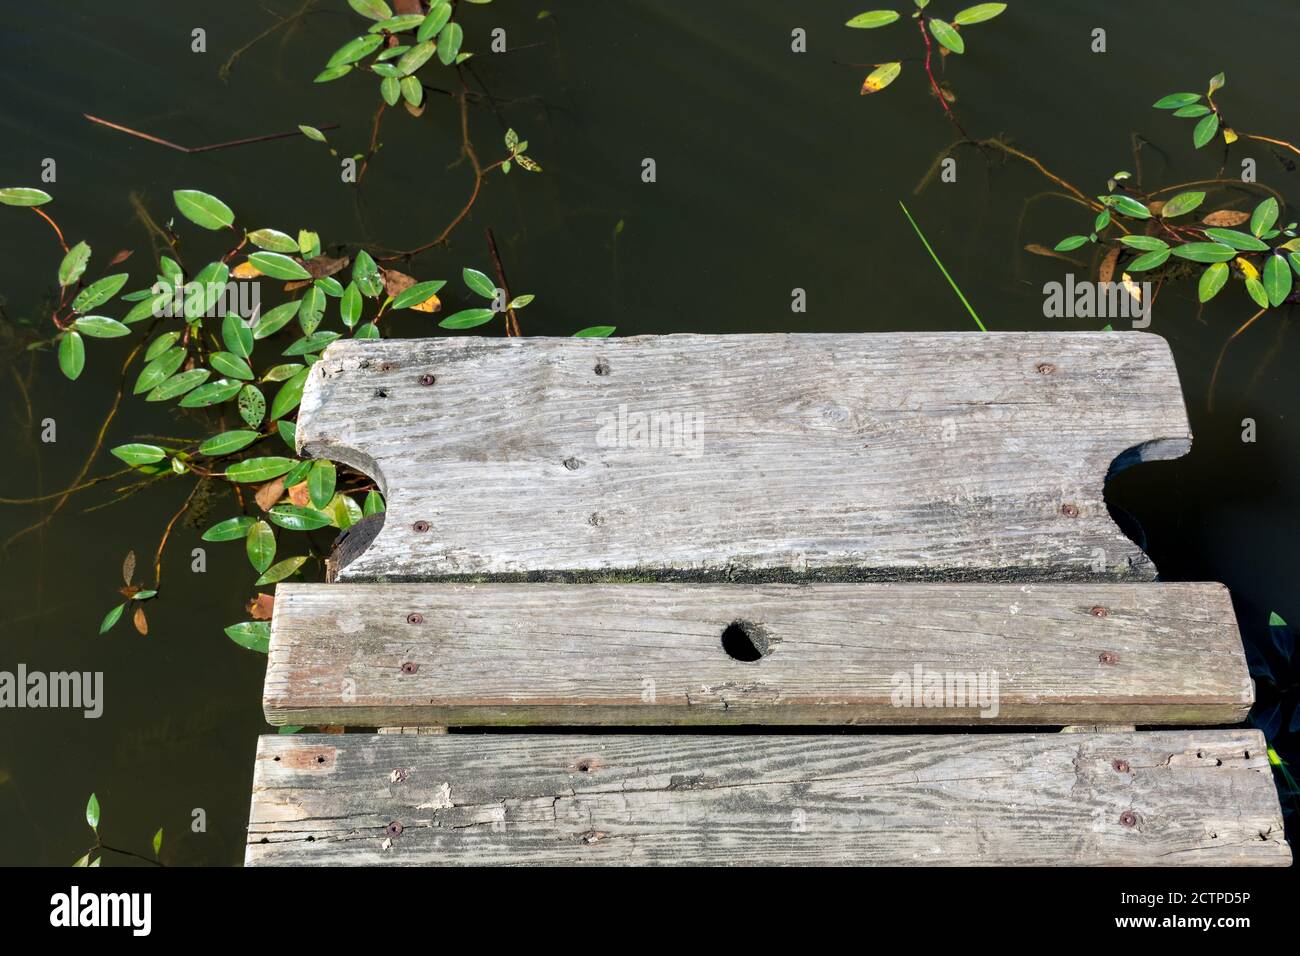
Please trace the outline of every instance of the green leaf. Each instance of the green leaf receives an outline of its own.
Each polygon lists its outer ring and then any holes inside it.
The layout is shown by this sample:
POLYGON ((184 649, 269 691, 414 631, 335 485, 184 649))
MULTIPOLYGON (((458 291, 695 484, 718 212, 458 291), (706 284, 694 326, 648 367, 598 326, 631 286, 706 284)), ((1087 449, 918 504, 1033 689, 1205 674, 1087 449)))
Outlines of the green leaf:
POLYGON ((293 459, 274 456, 248 458, 227 467, 226 478, 241 483, 253 483, 265 481, 284 475, 294 467, 296 463, 293 459))
POLYGON ((290 420, 282 419, 276 423, 278 433, 282 440, 291 451, 296 451, 296 423, 290 420))
POLYGON ((423 100, 423 88, 418 79, 412 75, 401 79, 399 83, 399 87, 403 97, 414 107, 419 107, 423 100))
POLYGON ((146 362, 151 362, 170 349, 180 336, 179 332, 172 331, 163 333, 153 340, 146 351, 144 358, 146 362))
POLYGON ((281 387, 272 402, 270 412, 270 419, 275 420, 295 409, 301 400, 302 394, 310 369, 305 367, 302 371, 296 374, 281 387))
POLYGON ((593 326, 578 331, 574 333, 573 337, 588 338, 604 338, 610 336, 617 328, 613 326, 593 326))
POLYGON ((1201 104, 1192 104, 1178 109, 1172 114, 1176 117, 1181 118, 1195 118, 1204 116, 1209 114, 1211 110, 1208 106, 1201 104))
POLYGON ((1278 219, 1279 209, 1277 200, 1272 197, 1268 197, 1258 205, 1252 215, 1250 222, 1251 233, 1259 237, 1270 231, 1278 219))
POLYGON ((1151 219, 1151 214, 1145 205, 1130 197, 1122 194, 1112 194, 1100 199, 1103 203, 1112 207, 1120 213, 1131 218, 1142 219, 1151 219))
POLYGON ((1278 626, 1284 627, 1288 626, 1285 620, 1276 612, 1270 612, 1268 623, 1269 627, 1278 626))
POLYGON ((1220 262, 1209 265, 1204 271, 1198 283, 1198 300, 1203 303, 1210 301, 1223 287, 1227 281, 1230 273, 1229 267, 1226 263, 1220 262))
POLYGON ((340 333, 329 331, 319 331, 299 339, 283 350, 282 355, 289 356, 305 355, 322 350, 331 343, 341 337, 340 333))
POLYGON ((1172 253, 1178 257, 1201 263, 1228 262, 1236 256, 1235 250, 1223 244, 1212 242, 1192 242, 1175 248, 1172 253))
POLYGON ((1272 255, 1268 259, 1263 271, 1263 283, 1270 306, 1279 307, 1291 293, 1293 278, 1291 269, 1286 260, 1280 255, 1272 255))
POLYGON ((283 254, 269 251, 259 251, 249 255, 249 260, 258 271, 271 278, 289 281, 312 279, 311 274, 295 260, 283 254))
POLYGON ((1226 77, 1224 72, 1220 72, 1209 80, 1208 89, 1210 96, 1219 90, 1226 86, 1226 77))
POLYGON ((224 202, 209 194, 196 190, 177 190, 172 193, 177 209, 188 219, 203 228, 214 230, 232 226, 234 221, 234 213, 224 202))
POLYGON ((317 329, 324 314, 326 303, 326 295, 319 287, 312 285, 306 289, 301 300, 301 306, 298 312, 298 318, 300 326, 305 334, 309 335, 317 329))
POLYGON ((124 324, 131 325, 152 317, 163 317, 167 315, 169 301, 174 301, 174 292, 168 291, 156 294, 152 294, 145 300, 137 302, 122 320, 124 324))
POLYGON ((1234 230, 1222 228, 1209 228, 1204 230, 1206 235, 1219 242, 1241 251, 1268 251, 1270 247, 1262 241, 1249 234, 1234 230))
POLYGON ((372 24, 367 32, 387 31, 391 33, 399 33, 420 25, 425 19, 424 14, 398 14, 391 18, 372 24))
POLYGON ((126 606, 125 602, 116 606, 109 611, 102 620, 99 629, 98 633, 102 635, 112 628, 120 619, 126 606))
POLYGON ((1122 236, 1119 241, 1128 247, 1144 251, 1158 251, 1168 249, 1168 244, 1162 240, 1156 237, 1136 235, 1122 236))
POLYGON ((248 327, 237 313, 231 312, 224 317, 222 323, 222 339, 228 351, 237 357, 246 359, 253 353, 255 337, 253 330, 248 327))
POLYGON ((404 290, 396 296, 392 304, 393 309, 405 309, 421 303, 433 296, 446 284, 444 280, 431 280, 417 283, 404 290))
POLYGON ((369 34, 356 37, 346 43, 332 54, 327 62, 326 67, 331 68, 354 63, 373 52, 384 42, 384 36, 377 34, 369 34))
POLYGON ((1154 108, 1171 110, 1181 108, 1201 101, 1201 94, 1187 92, 1189 93, 1177 93, 1168 95, 1162 98, 1153 104, 1154 108))
POLYGON ((373 322, 361 324, 354 334, 354 339, 371 340, 380 338, 380 333, 377 325, 373 322))
POLYGON ((202 535, 203 541, 218 542, 245 539, 249 530, 256 522, 255 518, 241 515, 224 520, 208 528, 202 535))
POLYGON ((40 189, 24 187, 7 187, 0 189, 0 203, 13 206, 23 206, 32 207, 39 206, 51 201, 54 197, 40 189))
POLYGON ((313 79, 313 83, 323 83, 330 82, 348 74, 353 70, 353 65, 340 65, 332 67, 328 67, 319 72, 313 79))
POLYGON ((438 322, 440 327, 450 329, 466 329, 479 326, 491 320, 496 314, 493 310, 484 308, 476 308, 459 311, 438 322))
POLYGON ((298 241, 300 250, 304 259, 310 259, 320 255, 320 243, 319 236, 316 232, 304 229, 299 229, 298 241))
POLYGON ((335 495, 326 510, 330 517, 331 524, 343 531, 349 528, 363 517, 362 509, 348 496, 340 493, 335 495))
POLYGON ((435 45, 433 41, 425 41, 416 44, 401 57, 396 64, 397 71, 404 76, 412 74, 425 64, 435 53, 435 45))
POLYGON ((299 556, 283 560, 273 565, 254 582, 256 586, 269 585, 283 580, 293 574, 308 560, 306 556, 299 556))
POLYGON ((1166 248, 1148 252, 1138 257, 1126 266, 1127 271, 1134 272, 1148 271, 1161 265, 1170 258, 1170 251, 1166 248))
POLYGON ((469 268, 464 268, 462 274, 465 284, 473 291, 479 295, 489 299, 494 298, 496 294, 496 287, 494 282, 486 275, 480 271, 469 268))
POLYGON ((133 390, 133 394, 141 394, 150 391, 175 373, 185 361, 187 353, 186 348, 177 346, 166 350, 145 366, 136 382, 133 390))
POLYGON ((229 352, 215 352, 208 358, 214 370, 221 374, 229 377, 248 381, 253 379, 254 375, 251 368, 245 360, 229 352))
POLYGON ((291 321, 297 314, 303 300, 294 300, 275 307, 260 317, 252 332, 252 338, 257 341, 268 337, 278 331, 291 321))
POLYGON ((1260 308, 1264 309, 1269 307, 1269 301, 1267 292, 1260 280, 1252 276, 1248 276, 1245 281, 1246 287, 1248 292, 1252 298, 1260 308))
POLYGON ((1219 128, 1219 117, 1217 113, 1210 113, 1202 118, 1196 125, 1193 131, 1193 142, 1195 147, 1199 149, 1212 140, 1219 128))
POLYGON ((103 316, 83 316, 75 319, 72 325, 74 329, 84 335, 99 338, 113 338, 125 336, 130 334, 129 327, 114 319, 103 316))
POLYGON ((939 43, 954 53, 959 54, 964 53, 964 41, 958 31, 945 21, 933 18, 927 20, 930 31, 939 43))
POLYGON ((398 79, 394 77, 385 77, 381 80, 380 87, 381 97, 388 106, 396 106, 402 95, 401 90, 401 85, 398 79))
POLYGON ((166 456, 165 450, 155 445, 139 443, 130 443, 111 448, 111 453, 128 465, 135 466, 154 463, 162 461, 166 456))
POLYGON ((248 239, 255 245, 262 249, 274 252, 285 253, 297 253, 299 249, 297 241, 292 237, 275 229, 262 228, 248 234, 248 239))
POLYGON ((1200 191, 1189 191, 1178 194, 1165 203, 1160 212, 1161 217, 1167 219, 1187 214, 1201 205, 1207 193, 1200 191))
POLYGON ((273 562, 276 550, 276 543, 273 529, 266 521, 258 520, 249 529, 246 539, 246 554, 253 567, 260 573, 265 572, 273 562))
POLYGON ((1079 235, 1073 235, 1062 240, 1054 247, 1055 251, 1062 252, 1069 252, 1086 244, 1090 241, 1087 236, 1079 235))
POLYGON ((334 496, 336 481, 336 469, 334 463, 323 460, 319 460, 314 463, 308 478, 308 491, 311 502, 318 508, 324 508, 334 496))
POLYGON ((514 297, 508 304, 508 309, 522 309, 532 302, 536 298, 531 293, 514 297))
POLYGON ((1007 3, 981 3, 958 12, 953 19, 954 24, 966 26, 986 21, 999 15, 1006 9, 1007 3))
POLYGON ((150 391, 146 396, 146 400, 151 402, 166 401, 184 394, 202 385, 210 375, 210 371, 202 368, 196 368, 177 374, 167 379, 150 391))
POLYGON ((262 378, 262 382, 281 382, 293 377, 296 374, 305 366, 300 363, 285 363, 274 367, 267 371, 262 378))
POLYGON ((1110 224, 1111 218, 1111 210, 1108 208, 1103 208, 1096 216, 1094 222, 1094 232, 1100 233, 1110 224))
POLYGON ((163 828, 159 828, 154 835, 152 842, 152 846, 156 857, 160 855, 161 846, 163 841, 163 828))
POLYGON ((348 0, 349 5, 358 13, 373 20, 383 20, 390 19, 393 14, 387 3, 382 0, 348 0))
POLYGON ((340 301, 340 313, 343 323, 349 328, 354 327, 360 318, 363 306, 361 294, 354 280, 346 287, 340 301))
POLYGON ((858 15, 847 21, 845 25, 850 28, 869 29, 885 26, 898 20, 900 15, 894 10, 873 10, 858 15))
POLYGON ((368 516, 384 512, 386 508, 385 502, 382 497, 377 491, 372 490, 366 494, 363 507, 363 515, 368 516))
POLYGON ((338 298, 342 296, 344 289, 340 282, 332 276, 327 276, 316 280, 313 284, 315 287, 319 288, 328 296, 338 298))
POLYGON ((96 795, 92 793, 87 803, 85 815, 88 825, 96 832, 100 822, 101 814, 100 805, 96 795))
POLYGON ((463 31, 460 25, 454 22, 448 22, 439 33, 437 45, 437 52, 440 62, 445 65, 450 65, 456 59, 463 41, 463 31))
POLYGON ((248 384, 242 388, 237 399, 237 406, 241 419, 248 425, 256 427, 262 422, 266 412, 266 400, 261 390, 254 385, 248 384))
POLYGON ((84 343, 80 335, 75 331, 67 331, 59 338, 58 359, 60 368, 66 377, 71 380, 76 380, 84 369, 85 358, 84 343))
POLYGON ((91 255, 91 249, 87 243, 83 241, 73 246, 64 256, 58 270, 58 279, 60 287, 65 287, 75 284, 84 272, 91 255))
POLYGON ((433 38, 448 22, 452 13, 451 5, 447 2, 437 2, 431 4, 429 12, 415 35, 418 42, 422 42, 433 38))
POLYGON ((320 511, 291 504, 273 506, 268 513, 269 519, 276 524, 289 530, 298 531, 307 531, 319 529, 330 524, 330 517, 320 511))
POLYGON ((269 653, 270 629, 270 623, 266 621, 248 621, 226 627, 223 632, 233 641, 241 647, 261 653, 269 653))
POLYGON ((1300 276, 1300 253, 1291 252, 1288 257, 1294 271, 1300 276))
POLYGON ((235 430, 221 433, 211 437, 201 443, 198 450, 201 454, 214 457, 218 457, 238 451, 246 447, 260 437, 260 432, 249 430, 235 430))
POLYGON ((89 285, 80 292, 73 301, 72 306, 73 310, 79 313, 84 313, 110 299, 119 292, 130 276, 126 273, 122 273, 104 277, 89 285))
POLYGON ((234 398, 244 385, 239 380, 219 379, 190 391, 177 405, 186 408, 197 408, 206 407, 224 402, 234 398))
POLYGON ((294 466, 284 477, 284 483, 286 488, 292 487, 304 481, 309 473, 313 462, 309 460, 303 460, 297 462, 294 466))

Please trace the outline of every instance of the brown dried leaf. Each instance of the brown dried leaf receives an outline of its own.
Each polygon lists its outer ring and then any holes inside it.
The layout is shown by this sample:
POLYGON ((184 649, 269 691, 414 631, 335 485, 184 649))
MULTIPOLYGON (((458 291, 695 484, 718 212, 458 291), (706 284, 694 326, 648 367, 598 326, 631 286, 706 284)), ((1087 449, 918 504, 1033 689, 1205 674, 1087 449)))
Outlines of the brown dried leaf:
POLYGON ((134 575, 136 567, 136 557, 134 551, 130 550, 125 557, 122 566, 122 573, 124 584, 131 585, 134 575))
POLYGON ((268 620, 272 617, 274 605, 274 595, 259 592, 256 596, 247 603, 247 611, 254 620, 268 620))
POLYGON ((317 732, 327 734, 342 734, 346 732, 346 728, 341 725, 326 725, 315 728, 317 732))
POLYGON ((285 488, 283 478, 277 478, 258 487, 255 496, 255 501, 263 511, 268 511, 279 502, 283 496, 285 488))
POLYGON ((417 280, 411 276, 396 270, 382 270, 385 287, 387 295, 394 298, 407 289, 416 284, 417 280))
POLYGON ((403 100, 403 104, 409 114, 418 118, 424 111, 427 100, 422 101, 419 106, 412 105, 409 100, 403 100))
POLYGON ((1202 218, 1202 224, 1213 227, 1232 227, 1242 224, 1250 219, 1250 214, 1242 211, 1224 209, 1211 212, 1202 218))
POLYGON ((1159 200, 1148 203, 1148 208, 1152 216, 1159 216, 1165 204, 1165 201, 1159 200))
POLYGON ((124 249, 117 252, 109 262, 110 267, 125 261, 133 254, 133 250, 128 249, 124 249))
POLYGON ((1113 279, 1116 267, 1121 251, 1120 247, 1117 246, 1110 249, 1101 260, 1098 271, 1098 281, 1101 283, 1110 283, 1113 279))
POLYGON ((135 610, 132 620, 135 627, 139 634, 145 637, 148 633, 148 624, 143 605, 138 605, 135 610))
POLYGON ((422 8, 421 0, 393 0, 392 8, 395 15, 402 15, 419 14, 425 11, 422 8))
POLYGON ((307 482, 303 481, 289 488, 288 493, 291 502, 295 505, 302 507, 312 507, 307 482))

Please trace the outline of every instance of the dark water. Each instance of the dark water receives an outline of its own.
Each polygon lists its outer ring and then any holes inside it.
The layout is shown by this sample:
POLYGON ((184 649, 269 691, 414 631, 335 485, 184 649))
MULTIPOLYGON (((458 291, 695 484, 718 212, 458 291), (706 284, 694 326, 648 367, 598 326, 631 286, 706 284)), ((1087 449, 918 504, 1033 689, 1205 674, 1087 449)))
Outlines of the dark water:
MULTIPOLYGON (((1099 321, 1044 319, 1042 283, 1063 277, 1064 263, 1020 251, 1086 229, 1091 218, 1077 205, 1032 197, 1052 187, 1028 166, 958 152, 958 181, 912 190, 954 132, 925 86, 912 24, 855 32, 840 25, 873 2, 500 2, 463 9, 467 48, 485 51, 490 28, 503 26, 514 52, 472 61, 505 120, 525 136, 546 173, 493 178, 450 246, 422 255, 410 270, 422 278, 452 277, 463 263, 490 270, 482 230, 494 228, 514 290, 539 296, 521 316, 526 334, 561 335, 594 324, 616 324, 620 334, 675 332, 965 330, 972 324, 897 209, 903 198, 990 329, 1097 329, 1099 321), (858 97, 864 63, 911 57, 895 86, 876 97, 858 97), (791 28, 807 29, 808 53, 790 52, 791 28), (807 313, 790 312, 794 287, 807 290, 807 313), (640 182, 644 157, 657 161, 657 183, 640 182)), ((435 98, 421 119, 390 113, 363 189, 339 182, 337 160, 302 138, 187 156, 85 122, 84 111, 191 146, 336 121, 332 140, 344 154, 366 150, 375 84, 357 76, 319 86, 309 80, 361 21, 339 0, 320 0, 293 32, 280 31, 248 49, 223 83, 222 62, 299 1, 11 5, 0 36, 0 185, 44 185, 69 240, 88 239, 100 269, 116 249, 133 248, 131 289, 153 277, 151 240, 132 210, 132 192, 160 223, 172 215, 171 190, 191 186, 222 196, 245 223, 316 228, 324 240, 404 249, 431 239, 458 209, 469 189, 453 102, 435 98), (208 53, 190 52, 192 28, 206 29, 208 53), (38 182, 44 158, 57 160, 57 183, 38 182)), ((106 711, 98 721, 64 711, 0 711, 0 863, 69 864, 92 843, 82 817, 89 792, 101 798, 105 842, 143 853, 160 825, 168 864, 232 864, 241 860, 264 658, 233 646, 220 627, 241 619, 253 578, 238 545, 209 545, 206 575, 188 568, 199 532, 182 526, 172 535, 147 639, 123 624, 103 638, 95 630, 115 596, 122 555, 134 548, 147 581, 161 530, 190 487, 177 479, 108 507, 111 483, 74 497, 43 529, 19 539, 0 560, 0 669, 104 671, 106 711), (207 832, 190 832, 194 808, 206 810, 207 832)), ((1002 135, 1087 192, 1101 193, 1111 172, 1133 168, 1130 134, 1142 133, 1145 182, 1169 184, 1215 176, 1220 154, 1190 149, 1190 127, 1148 104, 1226 70, 1229 86, 1218 97, 1239 128, 1292 140, 1300 135, 1293 99, 1275 65, 1293 60, 1300 8, 1288 1, 1151 3, 1018 1, 1000 19, 969 29, 967 54, 948 70, 962 124, 976 137, 1002 135), (1108 53, 1090 52, 1090 32, 1107 30, 1108 53)), ((1237 282, 1201 313, 1190 281, 1162 289, 1151 328, 1173 345, 1197 438, 1189 457, 1130 470, 1111 485, 1111 502, 1134 515, 1165 578, 1223 581, 1231 587, 1247 641, 1267 641, 1269 611, 1300 622, 1295 546, 1300 518, 1292 493, 1300 463, 1299 346, 1289 309, 1267 314, 1228 351, 1210 414, 1207 385, 1222 343, 1254 310, 1237 282), (1245 417, 1257 422, 1258 441, 1240 441, 1245 417)), ((87 371, 74 386, 61 379, 51 353, 22 353, 20 318, 42 319, 60 255, 47 226, 25 210, 0 207, 0 280, 5 316, 0 325, 0 498, 44 495, 70 484, 90 450, 132 340, 91 341, 87 371), (40 442, 40 421, 57 421, 57 442, 40 442)), ((106 437, 107 448, 141 434, 196 435, 201 423, 129 397, 106 437)), ((472 134, 485 156, 495 156, 504 127, 482 102, 471 113, 472 134)), ((1257 158, 1262 181, 1293 197, 1297 180, 1265 148, 1235 152, 1257 158)), ((7 538, 42 516, 36 507, 0 506, 0 536, 7 538)), ((220 251, 188 227, 183 252, 197 264, 220 251)), ((390 330, 406 336, 437 332, 429 320, 409 320, 390 330)), ((89 474, 111 472, 117 463, 104 453, 89 474)))

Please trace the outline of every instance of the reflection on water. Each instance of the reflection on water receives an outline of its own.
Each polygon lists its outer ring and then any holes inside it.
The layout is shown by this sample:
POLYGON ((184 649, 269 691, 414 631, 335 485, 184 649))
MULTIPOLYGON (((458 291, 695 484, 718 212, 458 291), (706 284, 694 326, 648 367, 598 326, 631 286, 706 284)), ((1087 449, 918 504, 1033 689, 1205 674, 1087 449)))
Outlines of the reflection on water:
MULTIPOLYGON (((899 212, 903 198, 962 289, 991 330, 1097 328, 1096 320, 1043 318, 1043 283, 1064 280, 1068 264, 1023 251, 1079 231, 1081 213, 1024 163, 959 149, 955 180, 912 191, 954 136, 914 59, 886 92, 861 98, 862 64, 915 55, 898 33, 843 29, 862 3, 578 2, 531 3, 503 0, 463 14, 470 40, 502 25, 514 52, 473 61, 491 96, 471 111, 475 138, 496 143, 507 125, 524 133, 545 174, 493 179, 448 248, 421 255, 411 272, 445 278, 463 262, 488 265, 483 228, 492 227, 512 281, 539 296, 523 315, 525 334, 567 334, 586 325, 615 324, 621 334, 677 332, 954 330, 971 322, 899 212), (808 53, 790 52, 791 28, 807 30, 808 53), (806 290, 807 312, 790 312, 793 288, 806 290), (655 159, 657 182, 640 181, 643 159, 655 159)), ((245 220, 310 227, 335 240, 404 249, 429 241, 462 204, 469 186, 453 104, 433 98, 423 117, 390 116, 362 189, 340 183, 337 161, 319 144, 298 138, 188 156, 85 122, 86 112, 189 146, 332 122, 340 154, 365 151, 376 98, 372 83, 357 77, 317 86, 309 80, 357 25, 341 0, 319 0, 295 26, 248 47, 222 80, 225 60, 275 21, 266 4, 241 1, 186 9, 140 0, 126 18, 79 0, 50 13, 36 4, 8 10, 0 61, 7 96, 0 103, 0 185, 37 183, 42 159, 55 158, 58 221, 103 254, 130 247, 133 278, 150 275, 173 188, 200 188, 225 198, 245 220), (192 28, 206 29, 208 53, 190 52, 192 28)), ((264 659, 233 646, 219 628, 241 618, 252 584, 239 548, 211 546, 205 575, 188 570, 197 529, 175 531, 145 638, 124 627, 95 636, 126 550, 151 555, 189 487, 166 482, 107 508, 111 484, 71 499, 49 523, 13 544, 0 565, 0 667, 105 672, 106 713, 96 721, 65 711, 17 711, 0 714, 0 862, 69 863, 86 850, 85 797, 98 793, 107 842, 144 852, 161 824, 169 863, 235 863, 241 860, 264 659), (194 810, 204 810, 207 832, 192 832, 194 810)), ((1220 156, 1189 149, 1187 128, 1149 107, 1156 97, 1226 70, 1235 123, 1289 139, 1300 134, 1271 64, 1288 61, 1300 8, 1262 3, 1253 17, 1226 17, 1208 0, 1156 6, 1017 1, 947 72, 962 124, 976 137, 999 135, 1091 193, 1133 162, 1130 134, 1142 133, 1144 176, 1168 184, 1215 176, 1220 156), (1090 52, 1091 30, 1106 28, 1109 53, 1090 52)), ((1272 314, 1235 342, 1220 372, 1213 414, 1206 407, 1207 384, 1223 341, 1252 311, 1237 287, 1199 311, 1191 282, 1161 289, 1151 328, 1173 344, 1197 441, 1187 458, 1130 469, 1111 484, 1110 500, 1135 517, 1165 578, 1222 580, 1231 587, 1247 640, 1266 640, 1269 611, 1300 621, 1293 587, 1299 512, 1291 495, 1300 461, 1295 342, 1287 312, 1272 314), (1257 422, 1258 441, 1240 441, 1244 418, 1257 422)), ((14 353, 15 330, 46 313, 58 251, 45 225, 21 210, 3 209, 0 435, 6 455, 0 497, 49 495, 76 477, 114 392, 129 340, 97 341, 83 379, 70 387, 46 353, 14 353), (40 422, 56 419, 57 442, 40 442, 40 422)), ((193 435, 198 423, 129 399, 105 436, 108 447, 140 434, 193 435)), ((1294 174, 1259 149, 1259 178, 1294 196, 1294 174)), ((7 538, 40 517, 34 508, 0 507, 0 537, 7 538)), ((417 316, 396 323, 390 334, 426 335, 433 324, 417 316)), ((299 9, 299 0, 272 0, 280 14, 299 9)), ((196 261, 210 253, 190 231, 196 261)))

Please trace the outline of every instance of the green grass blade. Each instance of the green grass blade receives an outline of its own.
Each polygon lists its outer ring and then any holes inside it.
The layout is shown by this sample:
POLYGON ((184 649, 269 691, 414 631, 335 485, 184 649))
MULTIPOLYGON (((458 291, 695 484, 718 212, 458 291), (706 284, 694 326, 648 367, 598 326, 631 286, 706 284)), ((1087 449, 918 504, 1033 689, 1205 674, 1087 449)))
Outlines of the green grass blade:
POLYGON ((988 331, 971 305, 944 266, 908 210, 904 203, 900 200, 899 205, 927 251, 962 303, 970 314, 979 329, 984 332, 988 331))

